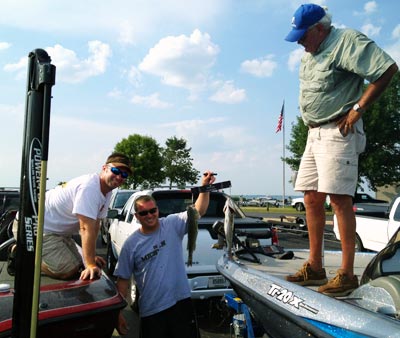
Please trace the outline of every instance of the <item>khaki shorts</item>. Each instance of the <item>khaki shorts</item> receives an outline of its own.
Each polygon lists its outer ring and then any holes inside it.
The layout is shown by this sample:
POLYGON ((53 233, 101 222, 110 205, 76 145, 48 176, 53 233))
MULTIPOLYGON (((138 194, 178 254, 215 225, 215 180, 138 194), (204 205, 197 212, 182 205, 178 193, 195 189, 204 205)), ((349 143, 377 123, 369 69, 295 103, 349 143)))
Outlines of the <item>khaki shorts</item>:
MULTIPOLYGON (((42 262, 45 263, 49 270, 54 273, 59 274, 67 273, 83 265, 82 258, 77 247, 76 243, 71 236, 54 234, 43 234, 42 253, 42 262)), ((17 216, 13 223, 12 231, 15 239, 17 239, 18 225, 17 216)))
POLYGON ((309 129, 306 147, 300 165, 296 180, 295 187, 295 191, 316 191, 331 194, 338 194, 354 196, 356 190, 358 179, 358 155, 364 151, 366 142, 366 137, 363 128, 363 123, 360 118, 354 126, 354 133, 350 133, 344 137, 341 133, 335 122, 318 127, 309 129))
POLYGON ((54 234, 44 234, 43 238, 42 255, 42 262, 45 263, 49 270, 54 273, 59 274, 67 273, 73 270, 82 265, 82 257, 78 250, 76 242, 70 236, 54 234))

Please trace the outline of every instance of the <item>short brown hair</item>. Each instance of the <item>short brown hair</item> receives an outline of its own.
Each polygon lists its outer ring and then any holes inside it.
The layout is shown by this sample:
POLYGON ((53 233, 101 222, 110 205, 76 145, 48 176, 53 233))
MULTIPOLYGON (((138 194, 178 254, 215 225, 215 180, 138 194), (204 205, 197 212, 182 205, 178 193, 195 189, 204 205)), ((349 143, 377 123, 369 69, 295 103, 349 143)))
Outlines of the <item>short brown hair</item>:
POLYGON ((157 205, 156 200, 150 195, 146 195, 148 194, 144 195, 143 195, 136 198, 134 202, 134 209, 136 213, 138 210, 138 206, 139 204, 148 202, 153 201, 155 205, 157 205))
POLYGON ((116 166, 116 167, 120 167, 124 168, 131 174, 132 174, 132 170, 131 165, 129 159, 125 154, 117 152, 113 152, 108 158, 107 157, 106 164, 112 164, 116 166))

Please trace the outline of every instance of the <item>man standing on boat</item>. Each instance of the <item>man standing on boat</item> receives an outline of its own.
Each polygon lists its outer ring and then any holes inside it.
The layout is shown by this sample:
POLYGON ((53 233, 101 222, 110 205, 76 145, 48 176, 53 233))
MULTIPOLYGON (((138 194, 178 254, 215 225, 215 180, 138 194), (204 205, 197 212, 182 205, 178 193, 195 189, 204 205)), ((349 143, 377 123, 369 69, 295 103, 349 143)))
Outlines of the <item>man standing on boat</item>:
MULTIPOLYGON (((70 279, 76 276, 80 272, 80 279, 90 279, 99 278, 101 274, 101 269, 106 263, 102 257, 96 255, 96 246, 100 225, 100 219, 106 217, 112 190, 120 186, 132 172, 129 160, 123 153, 113 153, 108 157, 99 174, 98 173, 85 175, 75 178, 46 192, 45 205, 44 228, 41 271, 45 274, 56 279, 70 279), (82 245, 82 255, 78 250, 76 243, 71 235, 80 234, 82 245)), ((9 254, 15 256, 15 249, 9 254)), ((7 269, 11 271, 11 265, 7 269)))
POLYGON ((358 176, 358 156, 364 151, 366 139, 363 128, 362 115, 371 104, 376 101, 388 85, 398 69, 392 58, 362 33, 351 29, 337 29, 331 25, 331 16, 320 6, 313 4, 304 4, 297 9, 292 20, 292 29, 285 39, 290 42, 296 42, 305 48, 300 67, 300 92, 299 101, 303 121, 309 128, 307 142, 296 179, 295 190, 304 192, 310 247, 309 259, 296 274, 287 276, 287 280, 302 285, 321 285, 318 291, 331 296, 347 295, 358 286, 358 279, 353 272, 355 252, 355 216, 352 206, 352 198, 357 188, 358 176), (342 250, 342 262, 335 278, 327 282, 326 273, 322 265, 322 245, 324 229, 326 222, 324 204, 327 194, 336 213, 340 233, 342 250), (369 84, 364 91, 364 80, 368 80, 369 84))
MULTIPOLYGON (((191 298, 191 294, 183 257, 182 242, 191 222, 188 211, 169 215, 160 219, 155 199, 149 195, 141 195, 134 202, 135 217, 140 224, 139 229, 131 234, 123 244, 114 275, 118 277, 117 282, 117 288, 123 296, 127 298, 130 281, 133 273, 139 295, 140 332, 142 338, 197 338, 199 335, 191 298)), ((194 206, 200 217, 206 213, 209 203, 209 192, 200 192, 194 206)), ((127 323, 121 311, 117 328, 119 333, 125 335, 128 331, 127 323)), ((212 171, 206 171, 202 178, 202 186, 214 183, 215 177, 212 171)))

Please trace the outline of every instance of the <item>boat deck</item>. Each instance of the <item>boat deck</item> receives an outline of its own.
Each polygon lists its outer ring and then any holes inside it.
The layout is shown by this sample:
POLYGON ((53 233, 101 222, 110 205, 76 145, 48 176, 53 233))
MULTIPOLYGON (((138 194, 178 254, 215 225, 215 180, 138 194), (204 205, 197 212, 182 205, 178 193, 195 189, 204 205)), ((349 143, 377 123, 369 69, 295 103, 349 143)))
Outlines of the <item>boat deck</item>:
MULTIPOLYGON (((217 265, 218 271, 230 281, 239 298, 251 309, 266 332, 273 337, 328 337, 351 336, 355 333, 370 337, 400 337, 398 294, 392 290, 398 285, 397 280, 385 278, 377 284, 364 284, 347 296, 334 298, 315 291, 316 287, 305 287, 286 281, 285 277, 296 272, 308 260, 309 250, 295 249, 286 251, 292 251, 293 255, 283 254, 289 259, 279 259, 283 253, 276 254, 276 258, 258 253, 254 254, 261 260, 260 264, 247 260, 252 257, 248 253, 238 258, 231 258, 226 254, 220 258, 217 265)), ((328 279, 333 278, 340 267, 342 255, 342 251, 325 251, 324 264, 328 279)), ((360 278, 369 262, 375 257, 376 253, 363 253, 356 252, 354 273, 360 278)))
MULTIPOLYGON (((292 259, 279 259, 261 254, 255 254, 260 259, 261 264, 251 262, 242 258, 251 258, 248 254, 241 255, 242 259, 238 258, 240 262, 254 269, 265 272, 281 279, 285 279, 285 276, 296 273, 307 260, 308 259, 309 251, 304 249, 289 250, 284 251, 291 251, 295 254, 292 259)), ((342 251, 325 251, 324 262, 327 278, 330 279, 334 277, 341 264, 342 251)), ((355 258, 354 269, 354 273, 360 278, 365 268, 376 253, 365 253, 357 252, 355 258)), ((318 287, 308 287, 315 290, 318 287)))
MULTIPOLYGON (((0 261, 0 284, 9 284, 11 289, 12 288, 14 287, 14 276, 10 276, 7 271, 7 262, 5 261, 0 261)), ((41 285, 53 285, 59 283, 65 283, 65 281, 52 278, 47 276, 41 275, 41 285)))

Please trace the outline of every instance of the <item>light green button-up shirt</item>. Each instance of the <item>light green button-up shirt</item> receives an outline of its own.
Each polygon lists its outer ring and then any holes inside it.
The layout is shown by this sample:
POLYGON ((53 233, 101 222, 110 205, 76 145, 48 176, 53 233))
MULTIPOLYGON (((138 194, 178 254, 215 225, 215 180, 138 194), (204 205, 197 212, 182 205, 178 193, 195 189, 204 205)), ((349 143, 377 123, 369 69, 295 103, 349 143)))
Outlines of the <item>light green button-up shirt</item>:
POLYGON ((331 32, 321 44, 316 54, 305 53, 302 59, 300 69, 300 96, 299 101, 303 120, 306 125, 325 122, 345 113, 358 101, 362 94, 364 81, 373 82, 380 78, 387 69, 393 64, 394 60, 371 40, 360 32, 350 29, 337 29, 332 27, 331 32))

